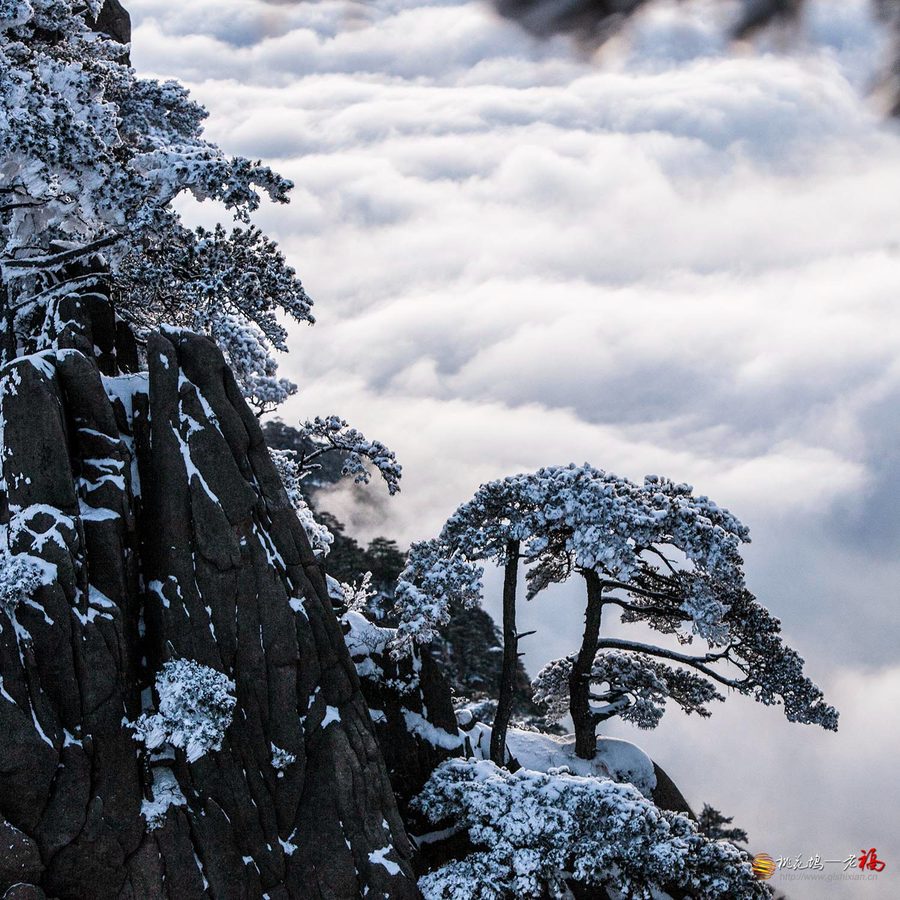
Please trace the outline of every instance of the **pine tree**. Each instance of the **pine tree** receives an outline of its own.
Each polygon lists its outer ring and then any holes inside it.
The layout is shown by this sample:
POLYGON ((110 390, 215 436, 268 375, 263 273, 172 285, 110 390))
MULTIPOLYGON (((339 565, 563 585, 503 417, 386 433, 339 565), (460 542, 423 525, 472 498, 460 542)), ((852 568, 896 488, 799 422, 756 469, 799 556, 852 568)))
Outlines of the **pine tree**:
POLYGON ((535 699, 545 704, 552 719, 569 713, 574 721, 577 754, 589 760, 596 754, 596 726, 615 715, 648 729, 656 726, 669 699, 689 713, 709 716, 708 703, 723 699, 716 686, 727 687, 767 705, 782 703, 787 719, 835 729, 838 713, 824 701, 821 690, 803 674, 803 660, 780 640, 780 622, 758 603, 745 585, 739 546, 749 540, 748 529, 735 517, 686 485, 649 475, 641 486, 588 465, 544 468, 489 483, 450 517, 439 538, 414 548, 397 593, 401 622, 399 633, 423 642, 431 639, 435 627, 447 619, 455 590, 469 591, 468 602, 474 605, 480 592, 480 562, 491 561, 504 567, 504 636, 508 666, 518 657, 514 599, 519 558, 526 562, 529 599, 553 584, 579 575, 586 589, 585 625, 581 645, 575 654, 551 662, 535 677, 535 699), (643 623, 677 644, 602 637, 602 617, 606 611, 618 610, 623 623, 643 623), (697 641, 706 647, 693 653, 681 649, 697 641))
POLYGON ((702 810, 697 819, 698 829, 708 837, 714 840, 726 840, 736 844, 748 844, 748 836, 746 831, 737 827, 725 827, 731 825, 734 817, 726 817, 717 809, 704 802, 702 810))
POLYGON ((81 7, 62 0, 1 0, 0 17, 0 149, 5 163, 0 171, 0 350, 3 359, 55 347, 81 307, 97 300, 114 303, 117 315, 129 323, 139 338, 162 323, 204 332, 214 337, 225 352, 248 398, 261 410, 270 409, 296 389, 277 375, 272 349, 285 350, 286 333, 276 314, 312 323, 311 301, 275 244, 248 222, 264 196, 279 204, 287 202, 291 183, 260 163, 227 155, 202 137, 204 112, 178 83, 136 78, 119 43, 90 29, 103 4, 94 0, 81 7), (241 227, 187 230, 171 203, 182 194, 220 203, 241 227))
POLYGON ((570 896, 568 886, 573 881, 586 888, 611 888, 620 896, 649 900, 663 893, 706 900, 763 900, 771 897, 771 890, 753 874, 748 854, 730 843, 705 837, 689 817, 659 809, 629 784, 618 784, 610 780, 576 776, 563 769, 542 773, 521 769, 513 774, 486 760, 447 760, 434 773, 415 803, 434 824, 448 822, 466 832, 474 849, 463 858, 446 863, 423 877, 418 884, 427 900, 502 900, 506 898, 570 896))

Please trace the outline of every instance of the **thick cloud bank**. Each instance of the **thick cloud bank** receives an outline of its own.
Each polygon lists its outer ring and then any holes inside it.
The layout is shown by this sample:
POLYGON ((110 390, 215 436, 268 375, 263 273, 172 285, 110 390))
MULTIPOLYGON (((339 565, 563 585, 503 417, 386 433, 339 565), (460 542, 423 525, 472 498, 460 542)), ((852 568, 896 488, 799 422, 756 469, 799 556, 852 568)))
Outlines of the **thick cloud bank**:
MULTIPOLYGON (((750 524, 749 583, 784 621, 786 633, 844 715, 837 736, 786 724, 778 711, 735 698, 704 722, 671 714, 652 735, 618 730, 650 749, 697 803, 711 800, 750 832, 754 848, 778 855, 842 856, 874 845, 889 865, 876 882, 782 882, 792 899, 898 897, 900 862, 896 731, 900 494, 900 138, 863 99, 883 51, 862 0, 812 2, 789 55, 722 46, 709 2, 660 7, 596 60, 581 58, 561 39, 539 44, 477 2, 285 3, 142 0, 133 3, 135 64, 144 73, 182 78, 211 110, 210 134, 227 149, 270 161, 298 183, 292 206, 262 215, 317 300, 315 329, 298 328, 283 367, 303 388, 282 414, 287 421, 334 410, 395 448, 404 465, 403 494, 392 500, 340 490, 331 503, 361 533, 426 538, 483 480, 545 464, 585 460, 636 479, 651 471, 692 482, 750 524)), ((526 662, 531 669, 574 646, 582 621, 575 587, 533 601, 524 616, 542 630, 526 662)))

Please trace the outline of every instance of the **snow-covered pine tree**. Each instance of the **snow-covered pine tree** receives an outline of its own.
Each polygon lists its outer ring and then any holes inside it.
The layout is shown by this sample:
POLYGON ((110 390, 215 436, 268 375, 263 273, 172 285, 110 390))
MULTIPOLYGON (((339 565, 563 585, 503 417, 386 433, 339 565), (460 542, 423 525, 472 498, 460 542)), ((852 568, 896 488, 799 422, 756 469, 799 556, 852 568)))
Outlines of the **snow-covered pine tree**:
POLYGON ((303 423, 299 430, 299 438, 310 445, 310 452, 299 454, 298 464, 303 477, 315 471, 318 466, 317 459, 326 454, 332 453, 340 456, 342 477, 352 477, 356 484, 370 484, 372 474, 369 465, 376 469, 384 481, 391 496, 399 492, 402 467, 397 461, 395 454, 379 441, 367 439, 359 430, 348 425, 347 421, 335 415, 316 417, 303 423))
MULTIPOLYGON (((430 593, 427 585, 445 577, 448 564, 459 572, 485 559, 503 564, 511 560, 510 541, 528 565, 528 597, 577 574, 584 580, 587 596, 584 634, 578 652, 549 664, 535 678, 536 696, 556 719, 569 712, 574 722, 577 754, 589 760, 595 755, 597 725, 616 714, 646 729, 657 724, 668 699, 687 711, 708 715, 707 703, 723 699, 716 686, 725 686, 768 705, 782 703, 787 719, 837 729, 837 712, 825 702, 820 689, 803 674, 803 660, 780 639, 780 623, 751 595, 744 582, 740 544, 749 540, 748 530, 737 518, 688 486, 650 475, 641 486, 585 464, 548 468, 486 484, 448 520, 439 538, 428 544, 429 553, 409 569, 410 588, 398 590, 398 603, 406 630, 428 640, 430 623, 448 614, 445 591, 430 593), (600 637, 603 610, 619 609, 623 623, 643 623, 677 643, 634 641, 600 637), (697 641, 706 648, 693 653, 680 649, 697 641)), ((514 603, 515 574, 508 565, 506 583, 514 603)), ((511 623, 503 629, 517 645, 513 605, 511 623)))
POLYGON ((565 688, 575 728, 577 753, 588 759, 594 754, 596 726, 612 715, 620 715, 643 727, 655 727, 669 698, 686 710, 708 716, 707 703, 723 699, 714 686, 725 686, 768 705, 781 702, 787 719, 837 729, 837 712, 825 702, 820 689, 803 674, 803 660, 779 638, 780 624, 750 593, 744 582, 740 544, 749 541, 749 531, 737 518, 688 486, 650 475, 641 486, 585 465, 540 470, 535 476, 544 497, 545 525, 530 550, 529 597, 577 572, 584 579, 587 596, 585 627, 580 650, 565 660, 556 660, 535 679, 538 696, 548 699, 560 688, 559 670, 569 667, 565 688), (607 607, 620 609, 622 623, 644 623, 663 635, 672 635, 680 647, 701 641, 706 650, 690 653, 661 644, 600 637, 601 616, 607 607))
MULTIPOLYGON (((286 350, 286 332, 277 314, 312 323, 311 301, 275 243, 249 222, 264 196, 276 203, 287 203, 291 183, 258 162, 228 156, 202 136, 205 113, 178 83, 137 78, 119 43, 91 29, 104 3, 73 4, 67 0, 2 0, 0 12, 0 148, 5 162, 0 171, 0 361, 58 346, 69 326, 82 322, 91 303, 110 304, 139 340, 164 323, 210 335, 223 351, 247 400, 261 413, 273 410, 297 389, 278 374, 273 350, 286 350), (171 203, 181 194, 221 203, 242 226, 186 229, 171 203)), ((380 471, 392 495, 398 491, 401 468, 391 451, 334 415, 305 422, 302 431, 315 445, 310 459, 279 458, 280 473, 288 480, 305 476, 320 454, 334 449, 342 454, 345 473, 361 483, 370 480, 369 463, 380 471)), ((295 490, 299 514, 317 549, 326 553, 330 538, 295 490)))
POLYGON ((609 896, 598 892, 608 886, 618 896, 647 900, 669 896, 688 896, 703 900, 766 900, 772 891, 753 874, 748 854, 726 841, 707 838, 686 815, 660 810, 633 786, 606 779, 576 776, 563 769, 542 773, 521 769, 513 774, 487 760, 447 760, 434 773, 415 803, 432 823, 452 822, 454 827, 466 831, 474 849, 467 856, 442 865, 420 879, 419 885, 426 900, 503 900, 507 898, 568 897, 571 881, 593 892, 585 896, 609 896))
POLYGON ((277 203, 286 203, 291 183, 260 163, 227 155, 201 135, 204 112, 179 84, 138 78, 123 55, 123 46, 88 27, 104 4, 91 0, 85 5, 59 0, 1 0, 0 11, 0 152, 5 163, 0 171, 0 299, 2 359, 55 346, 80 307, 113 296, 117 314, 129 322, 139 336, 163 322, 207 333, 215 338, 227 356, 245 392, 259 409, 270 409, 295 389, 277 374, 272 348, 285 349, 285 330, 275 317, 280 311, 300 321, 312 321, 310 300, 275 244, 253 227, 188 230, 171 204, 181 194, 220 202, 245 227, 264 196, 277 203))
POLYGON ((409 567, 401 576, 397 593, 397 606, 400 616, 399 636, 415 635, 416 641, 430 641, 437 627, 446 624, 454 599, 464 607, 476 603, 481 589, 479 562, 490 562, 504 569, 502 626, 503 655, 497 705, 491 735, 491 757, 499 766, 505 763, 505 738, 514 703, 519 656, 518 649, 520 635, 517 630, 515 607, 522 542, 530 538, 536 526, 538 497, 520 477, 510 477, 482 486, 472 500, 460 507, 447 523, 437 541, 421 543, 411 550, 409 567), (430 585, 440 580, 443 589, 436 593, 430 585))
MULTIPOLYGON (((270 453, 278 469, 290 499, 317 555, 323 557, 327 555, 335 538, 327 527, 316 519, 301 486, 303 481, 311 477, 321 466, 320 459, 327 455, 338 457, 341 477, 352 477, 356 484, 368 484, 371 480, 370 465, 381 474, 391 496, 399 492, 402 469, 394 453, 378 440, 370 441, 358 430, 339 417, 334 415, 305 422, 300 429, 291 429, 293 441, 299 449, 271 449, 270 453)), ((359 572, 360 577, 367 575, 371 578, 371 573, 359 572)))

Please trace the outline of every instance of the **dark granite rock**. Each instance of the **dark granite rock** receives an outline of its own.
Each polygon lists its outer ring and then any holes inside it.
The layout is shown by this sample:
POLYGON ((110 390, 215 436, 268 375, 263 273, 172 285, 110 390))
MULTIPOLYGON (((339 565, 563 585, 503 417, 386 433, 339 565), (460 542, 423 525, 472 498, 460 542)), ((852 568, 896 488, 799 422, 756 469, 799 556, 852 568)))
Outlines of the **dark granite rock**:
POLYGON ((686 814, 693 819, 697 818, 685 797, 677 786, 664 770, 654 761, 654 772, 656 779, 656 786, 652 793, 653 802, 662 809, 686 814))
MULTIPOLYGON (((60 337, 61 349, 19 359, 0 371, 0 416, 2 420, 0 515, 12 552, 29 554, 45 568, 45 584, 15 607, 12 620, 0 611, 0 896, 74 898, 290 898, 417 897, 408 840, 360 683, 327 594, 324 576, 271 462, 257 420, 247 407, 218 349, 207 339, 181 332, 152 335, 147 348, 148 373, 128 375, 120 347, 129 345, 115 319, 82 298, 60 337), (214 668, 234 680, 237 707, 220 749, 189 762, 182 750, 148 759, 126 724, 155 702, 154 677, 164 662, 181 656, 214 668), (153 786, 163 769, 175 777, 181 797, 150 816, 153 786), (294 760, 273 766, 276 748, 294 760)), ((401 779, 410 786, 427 778, 427 767, 401 779)))
POLYGON ((37 843, 23 832, 7 822, 0 820, 0 886, 12 885, 39 880, 43 870, 43 865, 37 843))
POLYGON ((10 887, 3 895, 2 900, 46 900, 46 895, 42 889, 34 884, 26 883, 17 883, 10 887))
POLYGON ((120 43, 126 44, 131 42, 131 24, 130 15, 118 0, 106 0, 93 26, 94 29, 113 38, 120 43))
POLYGON ((434 769, 448 757, 462 755, 465 744, 457 726, 449 685, 426 648, 420 648, 413 658, 392 659, 387 644, 389 631, 366 621, 358 614, 351 613, 343 617, 348 647, 359 674, 363 695, 368 705, 393 788, 405 820, 412 831, 428 829, 409 807, 409 801, 419 793, 434 769))

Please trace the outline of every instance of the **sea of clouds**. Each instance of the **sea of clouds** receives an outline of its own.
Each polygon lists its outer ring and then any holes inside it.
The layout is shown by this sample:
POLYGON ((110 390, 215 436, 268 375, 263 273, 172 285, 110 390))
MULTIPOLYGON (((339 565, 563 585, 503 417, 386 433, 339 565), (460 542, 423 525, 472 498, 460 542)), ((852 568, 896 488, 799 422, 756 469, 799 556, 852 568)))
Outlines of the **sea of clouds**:
MULTIPOLYGON (((801 26, 755 47, 727 47, 720 36, 730 11, 719 4, 662 5, 591 59, 560 38, 539 44, 479 2, 303 2, 133 0, 134 63, 142 74, 179 78, 210 111, 208 134, 227 150, 268 161, 297 184, 290 207, 264 209, 258 220, 281 244, 317 303, 315 328, 295 327, 283 370, 302 388, 280 413, 287 422, 335 411, 395 449, 404 466, 403 493, 389 501, 379 487, 338 489, 328 503, 362 539, 383 533, 405 542, 434 534, 448 514, 484 480, 546 464, 586 461, 636 479, 653 472, 690 482, 747 521, 755 538, 747 553, 749 585, 774 612, 843 717, 838 735, 786 723, 781 713, 735 697, 704 721, 671 712, 654 733, 614 728, 648 749, 697 805, 710 800, 749 831, 754 850, 838 858, 874 845, 888 866, 876 882, 784 882, 792 900, 891 898, 900 895, 900 780, 896 778, 900 544, 900 137, 868 96, 885 49, 862 0, 815 1, 801 26)), ((524 626, 538 628, 525 661, 531 671, 573 648, 581 630, 581 587, 572 583, 523 608, 524 626)), ((217 215, 204 207, 187 211, 198 222, 217 215)))

